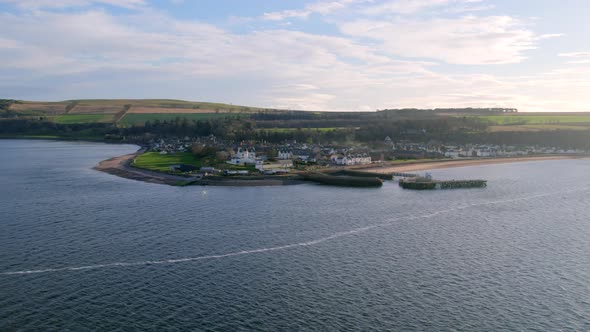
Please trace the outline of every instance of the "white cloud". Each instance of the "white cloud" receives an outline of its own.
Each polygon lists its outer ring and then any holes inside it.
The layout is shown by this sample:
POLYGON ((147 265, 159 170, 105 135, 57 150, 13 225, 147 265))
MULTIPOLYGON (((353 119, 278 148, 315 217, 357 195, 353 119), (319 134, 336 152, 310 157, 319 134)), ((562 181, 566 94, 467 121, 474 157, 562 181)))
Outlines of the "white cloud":
MULTIPOLYGON (((435 59, 451 63, 482 64, 512 63, 523 60, 525 50, 534 47, 540 37, 518 19, 502 16, 429 19, 361 20, 341 24, 346 36, 330 36, 283 29, 263 29, 232 32, 214 25, 176 19, 148 8, 129 14, 110 15, 106 10, 79 8, 75 11, 57 12, 38 10, 14 14, 0 13, 0 86, 2 91, 23 91, 21 95, 9 97, 31 99, 112 98, 174 98, 221 101, 259 106, 319 110, 371 110, 396 107, 512 106, 525 110, 580 110, 590 103, 587 91, 590 80, 590 69, 579 65, 529 76, 514 77, 490 74, 495 66, 478 67, 482 72, 461 75, 442 73, 449 68, 416 58, 435 59), (408 57, 406 61, 397 60, 399 56, 408 57)), ((315 12, 329 13, 337 7, 314 7, 315 12)), ((586 59, 581 55, 572 59, 586 59)))
POLYGON ((567 62, 569 64, 581 65, 590 64, 590 52, 570 52, 568 53, 561 53, 557 56, 564 57, 573 59, 575 59, 567 62))
MULTIPOLYGON (((483 0, 396 0, 394 1, 387 1, 383 3, 365 8, 361 12, 366 15, 375 16, 389 14, 411 14, 419 12, 426 9, 461 4, 464 6, 458 7, 463 11, 469 11, 470 7, 465 6, 465 4, 470 4, 479 2, 483 0)), ((473 9, 483 10, 481 6, 473 9)))
POLYGON ((519 20, 506 16, 489 16, 485 17, 468 16, 457 19, 450 19, 442 18, 430 20, 415 20, 375 21, 363 20, 341 24, 342 32, 351 36, 369 38, 379 42, 383 51, 389 54, 402 56, 435 59, 454 64, 502 64, 519 62, 525 59, 524 51, 534 48, 538 37, 519 20))
POLYGON ((346 8, 352 5, 367 2, 372 2, 372 0, 339 0, 337 1, 321 1, 309 4, 302 9, 295 9, 264 13, 262 18, 266 20, 277 21, 284 20, 290 18, 306 18, 313 14, 327 15, 346 8))
POLYGON ((133 9, 146 5, 145 0, 0 0, 0 3, 6 3, 13 4, 22 9, 29 10, 37 10, 45 8, 58 8, 79 7, 83 7, 95 4, 109 5, 119 7, 133 9))
POLYGON ((570 52, 568 53, 561 53, 557 55, 561 57, 577 58, 586 57, 590 57, 590 52, 570 52))

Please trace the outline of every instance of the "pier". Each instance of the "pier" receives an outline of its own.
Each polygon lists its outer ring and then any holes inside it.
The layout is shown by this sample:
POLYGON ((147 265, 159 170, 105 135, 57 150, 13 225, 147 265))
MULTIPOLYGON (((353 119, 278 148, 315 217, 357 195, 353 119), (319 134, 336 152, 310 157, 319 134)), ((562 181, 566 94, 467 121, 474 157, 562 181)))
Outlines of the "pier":
POLYGON ((380 187, 383 185, 383 181, 379 178, 375 177, 357 176, 338 176, 330 175, 319 173, 309 173, 301 175, 304 180, 326 185, 340 186, 349 187, 380 187))
POLYGON ((422 178, 421 177, 408 179, 400 180, 399 184, 403 189, 422 190, 449 189, 481 188, 487 187, 487 180, 479 180, 481 179, 473 180, 435 180, 427 178, 422 178))

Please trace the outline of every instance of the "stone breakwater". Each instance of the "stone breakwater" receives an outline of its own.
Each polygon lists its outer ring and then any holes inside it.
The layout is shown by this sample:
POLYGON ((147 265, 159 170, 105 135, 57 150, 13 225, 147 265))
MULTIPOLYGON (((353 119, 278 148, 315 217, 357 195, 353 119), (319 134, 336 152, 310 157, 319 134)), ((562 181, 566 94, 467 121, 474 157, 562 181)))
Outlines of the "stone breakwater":
POLYGON ((487 186, 487 180, 435 180, 415 178, 400 180, 399 184, 403 189, 424 190, 447 189, 456 189, 479 188, 483 188, 487 186))

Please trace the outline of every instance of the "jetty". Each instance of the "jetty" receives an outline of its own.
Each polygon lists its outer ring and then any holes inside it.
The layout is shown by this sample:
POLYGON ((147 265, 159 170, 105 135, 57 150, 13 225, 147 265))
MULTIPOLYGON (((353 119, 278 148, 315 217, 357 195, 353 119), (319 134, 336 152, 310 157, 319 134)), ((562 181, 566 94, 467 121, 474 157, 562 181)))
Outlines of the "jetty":
POLYGON ((435 180, 429 177, 417 177, 411 178, 403 179, 399 181, 399 185, 404 189, 421 190, 451 189, 481 188, 487 187, 487 180, 476 179, 474 180, 435 180))
POLYGON ((393 180, 395 174, 390 174, 380 173, 365 171, 359 171, 347 169, 342 169, 338 170, 331 170, 323 172, 328 175, 335 176, 350 176, 357 177, 374 178, 378 178, 382 180, 393 180))
POLYGON ((383 185, 383 181, 377 177, 355 176, 338 176, 330 175, 319 173, 309 173, 305 174, 301 174, 303 180, 317 183, 327 185, 350 187, 380 187, 383 185))

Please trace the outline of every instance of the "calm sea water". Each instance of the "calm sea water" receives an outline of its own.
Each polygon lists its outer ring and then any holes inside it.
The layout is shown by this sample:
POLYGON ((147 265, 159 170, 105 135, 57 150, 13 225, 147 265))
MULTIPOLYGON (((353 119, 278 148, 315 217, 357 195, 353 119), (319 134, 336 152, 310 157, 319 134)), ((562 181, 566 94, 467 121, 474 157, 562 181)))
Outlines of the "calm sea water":
POLYGON ((529 331, 590 330, 590 160, 545 161, 432 171, 438 178, 488 178, 488 189, 422 192, 404 191, 391 182, 378 189, 350 189, 314 185, 244 188, 198 187, 177 188, 122 179, 90 169, 101 160, 134 151, 136 147, 83 143, 15 140, 0 140, 0 331, 169 331, 314 330, 479 331, 510 330, 529 331))

